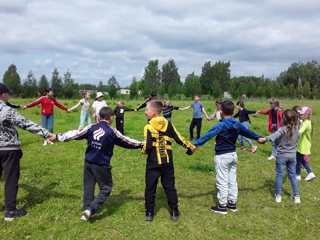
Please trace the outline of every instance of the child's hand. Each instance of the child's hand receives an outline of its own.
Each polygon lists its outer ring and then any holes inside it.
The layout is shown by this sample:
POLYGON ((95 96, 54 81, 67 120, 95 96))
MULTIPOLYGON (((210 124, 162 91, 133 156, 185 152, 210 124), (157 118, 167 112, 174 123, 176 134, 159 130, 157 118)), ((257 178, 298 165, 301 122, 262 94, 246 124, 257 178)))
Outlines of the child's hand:
POLYGON ((259 143, 262 144, 266 143, 266 141, 267 141, 265 137, 260 137, 258 140, 259 143))
POLYGON ((187 155, 192 155, 194 151, 192 151, 189 147, 186 152, 187 155))
POLYGON ((51 142, 55 142, 57 139, 57 135, 52 133, 49 133, 48 137, 47 138, 48 141, 51 142))

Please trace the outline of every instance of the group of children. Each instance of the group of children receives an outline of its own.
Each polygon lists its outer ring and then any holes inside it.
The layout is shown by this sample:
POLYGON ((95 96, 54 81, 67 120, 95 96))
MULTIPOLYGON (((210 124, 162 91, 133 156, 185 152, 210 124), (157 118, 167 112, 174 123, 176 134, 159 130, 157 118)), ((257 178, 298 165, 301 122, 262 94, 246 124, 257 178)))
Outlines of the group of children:
POLYGON ((155 202, 157 185, 160 180, 168 200, 170 216, 172 220, 178 220, 180 215, 178 204, 178 196, 175 184, 172 141, 174 141, 185 148, 187 154, 191 155, 211 138, 216 138, 215 149, 215 162, 217 197, 217 204, 210 209, 214 212, 221 214, 237 211, 238 192, 237 179, 237 170, 238 158, 236 150, 236 143, 240 138, 240 147, 244 148, 244 141, 248 142, 253 153, 257 150, 250 139, 254 140, 261 144, 271 142, 273 146, 272 157, 276 159, 275 202, 281 202, 283 172, 286 167, 292 188, 292 197, 295 204, 301 202, 298 184, 302 165, 307 170, 308 174, 305 180, 309 181, 315 178, 309 164, 311 152, 311 144, 312 126, 311 122, 312 110, 308 107, 296 107, 283 111, 277 101, 272 101, 270 109, 251 111, 246 109, 243 101, 237 102, 236 106, 229 100, 216 102, 217 109, 215 113, 209 116, 200 101, 200 97, 196 96, 192 106, 182 108, 182 110, 193 107, 193 118, 189 128, 191 142, 182 137, 173 124, 171 118, 171 112, 176 109, 180 109, 154 96, 147 100, 139 109, 144 108, 147 122, 144 128, 144 141, 135 140, 123 135, 123 115, 125 111, 134 111, 138 109, 128 109, 120 101, 115 109, 106 106, 102 95, 98 93, 97 98, 98 104, 95 104, 96 124, 90 124, 84 127, 86 121, 90 122, 88 113, 90 97, 88 93, 77 105, 70 109, 66 108, 52 97, 42 98, 26 106, 25 108, 41 104, 44 117, 51 116, 54 104, 67 112, 81 106, 81 120, 79 129, 53 135, 43 130, 41 134, 49 137, 50 141, 66 142, 64 141, 87 139, 87 148, 85 154, 84 172, 83 211, 80 219, 86 221, 92 218, 110 194, 112 190, 112 184, 111 161, 115 145, 131 149, 141 149, 143 153, 147 154, 145 181, 145 221, 152 221, 154 216, 155 202), (250 130, 250 121, 249 114, 257 114, 269 114, 268 127, 270 135, 265 137, 250 130), (202 117, 204 114, 209 121, 217 117, 218 121, 204 136, 200 135, 202 117), (111 126, 114 114, 116 115, 117 130, 111 126), (193 141, 193 129, 196 125, 197 129, 197 138, 193 141), (97 183, 100 190, 99 194, 95 197, 95 187, 97 183), (233 114, 237 106, 238 112, 233 114), (238 122, 235 118, 239 118, 238 122))

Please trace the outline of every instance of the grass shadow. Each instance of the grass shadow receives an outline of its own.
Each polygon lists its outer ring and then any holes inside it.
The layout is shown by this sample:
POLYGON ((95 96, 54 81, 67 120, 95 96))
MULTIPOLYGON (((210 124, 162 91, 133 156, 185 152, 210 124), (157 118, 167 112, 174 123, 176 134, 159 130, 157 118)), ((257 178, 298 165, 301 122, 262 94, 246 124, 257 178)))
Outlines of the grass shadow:
MULTIPOLYGON (((267 179, 263 185, 259 187, 255 188, 250 188, 246 187, 242 188, 239 188, 239 192, 243 191, 244 192, 254 192, 259 191, 264 189, 268 189, 268 190, 272 197, 274 197, 275 192, 274 191, 274 181, 270 179, 267 179)), ((283 194, 290 196, 291 194, 287 191, 283 189, 283 194)), ((286 181, 284 178, 284 182, 286 181)))
POLYGON ((29 193, 24 197, 19 200, 19 202, 26 202, 23 207, 23 208, 27 209, 31 209, 37 205, 42 203, 50 199, 51 198, 64 198, 75 199, 79 199, 79 195, 67 194, 61 193, 54 190, 59 184, 55 182, 48 184, 41 188, 36 187, 26 184, 21 184, 20 187, 29 193))
POLYGON ((206 172, 214 172, 214 168, 212 164, 211 164, 195 163, 191 165, 188 168, 193 171, 206 172))

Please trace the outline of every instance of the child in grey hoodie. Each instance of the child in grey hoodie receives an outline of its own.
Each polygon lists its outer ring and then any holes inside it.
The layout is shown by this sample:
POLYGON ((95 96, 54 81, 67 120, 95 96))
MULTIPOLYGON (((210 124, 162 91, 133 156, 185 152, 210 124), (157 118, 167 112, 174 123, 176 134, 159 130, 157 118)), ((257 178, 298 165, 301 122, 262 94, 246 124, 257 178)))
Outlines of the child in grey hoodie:
POLYGON ((269 141, 277 144, 276 168, 275 187, 275 202, 280 203, 282 199, 281 196, 282 192, 283 174, 285 168, 287 169, 288 175, 289 180, 292 188, 292 196, 295 204, 301 203, 298 184, 295 173, 296 161, 297 144, 299 136, 298 119, 297 113, 292 110, 286 110, 283 114, 283 127, 280 128, 274 133, 264 139, 265 141, 269 141))

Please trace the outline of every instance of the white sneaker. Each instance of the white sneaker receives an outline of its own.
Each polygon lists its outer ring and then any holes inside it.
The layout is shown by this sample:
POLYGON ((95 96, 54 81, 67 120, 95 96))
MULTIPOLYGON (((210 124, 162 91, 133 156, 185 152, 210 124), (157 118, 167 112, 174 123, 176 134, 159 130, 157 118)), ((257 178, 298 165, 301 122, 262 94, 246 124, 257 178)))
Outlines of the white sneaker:
POLYGON ((282 199, 282 196, 278 194, 275 196, 275 202, 277 203, 281 203, 282 199))
POLYGON ((270 161, 275 160, 277 159, 272 155, 268 157, 269 162, 270 161))
POLYGON ((310 181, 314 179, 315 178, 316 178, 315 174, 312 172, 310 173, 306 176, 305 181, 310 181))
POLYGON ((294 203, 296 204, 300 204, 301 202, 300 196, 295 196, 294 199, 294 203))
POLYGON ((91 211, 87 209, 88 210, 85 210, 82 214, 80 218, 80 220, 84 221, 88 221, 90 219, 91 215, 91 211))
POLYGON ((301 181, 301 175, 296 175, 296 177, 297 181, 301 181))
POLYGON ((49 143, 48 142, 47 140, 44 140, 43 146, 45 146, 49 143))

